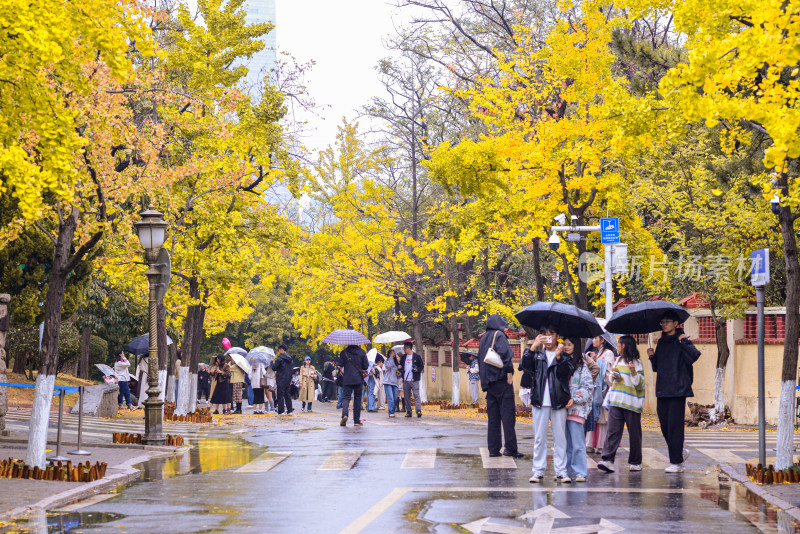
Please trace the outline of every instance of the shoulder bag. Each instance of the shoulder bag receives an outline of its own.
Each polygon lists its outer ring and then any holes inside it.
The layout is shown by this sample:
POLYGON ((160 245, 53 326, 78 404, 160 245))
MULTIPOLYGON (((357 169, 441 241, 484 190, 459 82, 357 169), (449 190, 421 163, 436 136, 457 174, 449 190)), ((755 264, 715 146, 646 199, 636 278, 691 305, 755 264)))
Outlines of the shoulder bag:
POLYGON ((484 363, 499 368, 504 368, 504 363, 501 357, 494 349, 495 342, 499 331, 496 331, 491 346, 488 350, 484 358, 484 363))

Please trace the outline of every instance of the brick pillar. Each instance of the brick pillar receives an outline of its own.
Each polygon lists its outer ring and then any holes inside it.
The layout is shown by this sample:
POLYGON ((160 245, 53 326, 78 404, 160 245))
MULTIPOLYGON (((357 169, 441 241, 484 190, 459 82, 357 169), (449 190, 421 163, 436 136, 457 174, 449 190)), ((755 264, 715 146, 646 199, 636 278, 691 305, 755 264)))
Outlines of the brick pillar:
MULTIPOLYGON (((6 373, 6 353, 5 349, 6 335, 9 328, 9 324, 10 320, 7 306, 10 301, 10 294, 0 294, 0 382, 6 382, 7 378, 6 373)), ((0 432, 5 431, 5 416, 8 410, 8 404, 7 387, 0 385, 0 432)))

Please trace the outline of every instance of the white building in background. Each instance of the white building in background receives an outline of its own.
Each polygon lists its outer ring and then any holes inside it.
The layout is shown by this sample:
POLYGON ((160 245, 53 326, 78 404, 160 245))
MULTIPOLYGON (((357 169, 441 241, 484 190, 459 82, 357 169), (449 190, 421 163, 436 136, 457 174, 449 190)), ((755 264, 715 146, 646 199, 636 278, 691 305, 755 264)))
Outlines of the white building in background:
POLYGON ((276 0, 246 0, 242 6, 246 12, 246 22, 251 23, 271 22, 275 27, 269 33, 262 37, 265 47, 247 61, 248 74, 243 83, 250 94, 257 97, 260 95, 260 81, 270 76, 270 72, 277 65, 277 41, 276 37, 277 33, 276 0))

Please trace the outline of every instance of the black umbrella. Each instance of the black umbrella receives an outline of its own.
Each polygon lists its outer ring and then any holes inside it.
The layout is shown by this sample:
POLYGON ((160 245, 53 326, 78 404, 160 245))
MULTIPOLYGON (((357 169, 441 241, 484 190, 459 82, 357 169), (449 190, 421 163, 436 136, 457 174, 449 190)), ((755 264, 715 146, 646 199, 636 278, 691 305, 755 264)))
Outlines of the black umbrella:
POLYGON ((460 358, 462 362, 469 366, 471 362, 470 363, 470 358, 474 355, 477 359, 477 354, 472 352, 464 352, 460 354, 460 358))
POLYGON ((546 326, 552 327, 560 336, 586 338, 602 335, 603 329, 592 314, 573 305, 550 302, 537 302, 514 314, 520 324, 538 330, 546 326))
POLYGON ((660 322, 664 313, 668 311, 676 312, 680 324, 690 317, 689 313, 676 303, 665 301, 649 301, 628 306, 615 312, 606 325, 606 329, 610 332, 622 334, 644 334, 661 331, 660 322))
MULTIPOLYGON (((132 340, 124 347, 124 351, 137 356, 147 354, 149 349, 149 332, 132 340)), ((167 345, 173 344, 173 342, 169 336, 167 336, 167 345)))

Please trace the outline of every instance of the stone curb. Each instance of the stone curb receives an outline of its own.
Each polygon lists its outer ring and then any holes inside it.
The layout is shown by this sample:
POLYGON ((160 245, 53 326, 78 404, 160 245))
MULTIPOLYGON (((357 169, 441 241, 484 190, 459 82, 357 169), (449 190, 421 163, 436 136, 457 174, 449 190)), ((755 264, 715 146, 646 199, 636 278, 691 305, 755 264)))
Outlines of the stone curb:
POLYGON ((784 513, 792 517, 794 521, 800 522, 800 508, 774 495, 766 489, 766 486, 758 485, 731 465, 726 463, 720 463, 719 468, 721 472, 742 485, 751 492, 763 499, 767 502, 780 509, 781 513, 784 513))
MULTIPOLYGON (((178 453, 185 452, 190 447, 158 446, 154 445, 128 444, 105 442, 94 442, 84 440, 82 447, 109 448, 118 448, 139 449, 149 451, 169 453, 178 453)), ((0 445, 5 444, 27 444, 29 439, 23 438, 0 436, 0 445)), ((77 447, 77 441, 68 441, 62 440, 61 444, 62 448, 69 447, 77 447)), ((48 446, 55 446, 57 442, 48 440, 48 446)))
POLYGON ((47 497, 37 502, 18 507, 0 514, 0 523, 10 521, 33 512, 56 508, 74 502, 79 501, 122 485, 138 478, 141 472, 132 466, 155 458, 168 457, 189 451, 189 447, 171 448, 167 451, 160 447, 147 446, 144 450, 149 450, 156 454, 144 454, 112 467, 108 467, 106 477, 89 483, 82 483, 78 486, 47 497))

